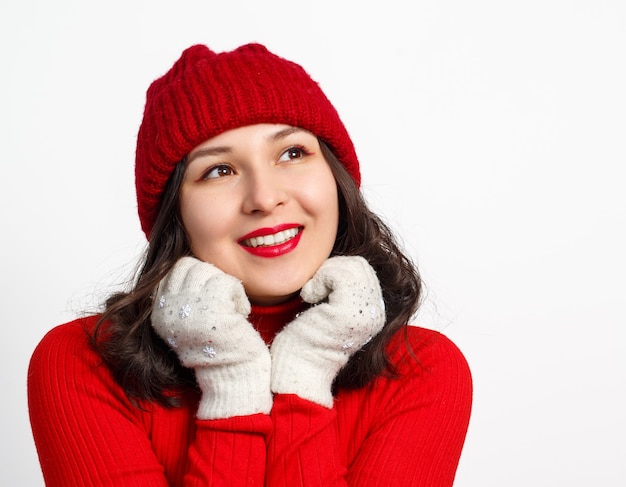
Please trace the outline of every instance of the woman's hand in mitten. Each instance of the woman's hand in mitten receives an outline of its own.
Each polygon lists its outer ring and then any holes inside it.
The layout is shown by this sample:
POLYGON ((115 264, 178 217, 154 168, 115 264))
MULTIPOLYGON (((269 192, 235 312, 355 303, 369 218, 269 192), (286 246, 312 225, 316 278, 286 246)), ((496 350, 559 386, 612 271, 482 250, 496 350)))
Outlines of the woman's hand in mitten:
POLYGON ((271 348, 272 362, 272 380, 271 385, 273 393, 291 393, 330 408, 333 402, 331 390, 333 380, 352 355, 381 330, 385 323, 385 311, 381 288, 375 272, 364 258, 355 256, 337 256, 325 261, 310 281, 306 283, 301 291, 301 296, 304 301, 315 305, 300 315, 276 336, 271 348))
POLYGON ((270 379, 271 359, 268 348, 258 333, 247 320, 251 308, 241 282, 212 265, 191 257, 182 257, 159 285, 151 315, 152 325, 157 334, 176 352, 182 364, 194 370, 202 395, 197 415, 200 419, 212 419, 261 413, 269 413, 272 405, 272 395, 270 391, 270 379))

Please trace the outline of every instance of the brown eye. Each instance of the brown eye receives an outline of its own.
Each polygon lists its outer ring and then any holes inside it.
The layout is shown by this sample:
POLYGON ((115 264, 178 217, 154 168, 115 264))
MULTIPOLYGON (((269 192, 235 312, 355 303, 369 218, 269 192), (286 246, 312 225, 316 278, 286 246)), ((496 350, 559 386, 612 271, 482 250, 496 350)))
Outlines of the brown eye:
POLYGON ((305 149, 299 146, 293 146, 284 151, 279 160, 281 162, 286 161, 290 161, 295 159, 299 159, 308 154, 305 149))
POLYGON ((226 165, 219 165, 211 167, 207 172, 203 173, 202 179, 204 180, 211 179, 215 179, 227 176, 234 174, 233 170, 230 166, 226 165))

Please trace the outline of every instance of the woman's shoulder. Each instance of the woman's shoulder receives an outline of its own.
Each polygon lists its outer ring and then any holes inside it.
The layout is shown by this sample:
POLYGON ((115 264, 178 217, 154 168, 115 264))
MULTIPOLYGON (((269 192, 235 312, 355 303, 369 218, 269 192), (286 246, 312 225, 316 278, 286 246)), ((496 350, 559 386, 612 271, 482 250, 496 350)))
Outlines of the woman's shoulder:
POLYGON ((91 346, 89 337, 99 318, 98 314, 76 319, 72 321, 56 326, 48 331, 37 344, 30 358, 29 371, 29 385, 38 380, 51 380, 53 376, 57 380, 62 380, 79 375, 84 377, 102 369, 103 362, 101 357, 91 346))
POLYGON ((353 421, 361 425, 368 431, 382 424, 400 426, 404 434, 416 435, 442 427, 434 436, 453 430, 463 435, 467 428, 473 400, 472 376, 464 355, 452 340, 442 333, 434 330, 410 325, 398 330, 387 345, 387 355, 391 367, 372 381, 367 387, 348 391, 341 391, 341 400, 337 402, 342 411, 340 417, 342 421, 353 421))
POLYGON ((444 334, 435 330, 417 326, 408 325, 396 333, 386 348, 390 362, 399 375, 409 377, 419 376, 422 380, 427 377, 439 380, 455 381, 462 385, 471 389, 472 378, 470 368, 465 356, 458 346, 448 337, 444 334))
POLYGON ((76 357, 78 351, 80 356, 85 352, 92 351, 89 342, 89 335, 93 330, 99 318, 98 314, 90 316, 79 318, 63 324, 57 325, 45 333, 37 345, 33 353, 33 358, 38 358, 43 355, 49 359, 53 356, 64 355, 70 355, 76 357))
POLYGON ((92 408, 102 404, 116 404, 118 408, 123 407, 131 411, 130 403, 120 386, 116 382, 111 371, 101 356, 91 345, 90 337, 100 317, 95 315, 82 318, 56 326, 46 333, 33 351, 29 364, 27 385, 31 414, 35 416, 39 414, 52 414, 51 407, 60 415, 73 411, 75 404, 90 404, 92 408))

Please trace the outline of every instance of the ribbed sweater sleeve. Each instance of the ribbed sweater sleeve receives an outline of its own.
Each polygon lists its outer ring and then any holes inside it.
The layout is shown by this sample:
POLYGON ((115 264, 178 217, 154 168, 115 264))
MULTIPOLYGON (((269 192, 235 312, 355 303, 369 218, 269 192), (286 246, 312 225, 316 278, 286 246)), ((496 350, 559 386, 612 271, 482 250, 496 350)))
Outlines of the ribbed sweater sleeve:
POLYGON ((269 432, 271 423, 268 414, 214 421, 194 421, 192 409, 164 410, 157 406, 144 404, 139 409, 129 401, 97 354, 88 346, 82 320, 54 328, 43 338, 32 356, 28 376, 28 396, 31 425, 46 486, 163 486, 173 485, 196 486, 262 486, 264 481, 266 444, 265 437, 269 432))
MULTIPOLYGON (((350 436, 354 442, 348 449, 350 466, 347 479, 350 486, 381 487, 385 486, 448 487, 452 486, 469 424, 472 400, 472 380, 467 362, 457 347, 444 335, 426 329, 409 327, 407 337, 414 355, 409 352, 401 334, 397 335, 391 347, 392 360, 397 366, 398 378, 386 379, 374 382, 370 388, 370 399, 363 402, 363 395, 352 393, 348 401, 356 400, 359 405, 359 414, 370 419, 372 427, 367 431, 356 431, 350 436)), ((339 431, 342 436, 347 432, 339 431)))
POLYGON ((467 363, 457 347, 443 335, 427 330, 409 327, 408 338, 414 349, 414 358, 399 334, 389 348, 399 377, 378 380, 364 390, 339 393, 331 410, 291 395, 276 396, 272 413, 273 431, 268 450, 267 485, 274 487, 323 486, 385 487, 400 486, 448 487, 452 485, 468 427, 472 397, 471 377, 467 363))
POLYGON ((189 452, 189 467, 184 479, 183 486, 205 486, 260 487, 264 485, 266 453, 266 438, 270 429, 270 420, 268 415, 260 414, 217 420, 197 420, 196 440, 191 446, 189 452))

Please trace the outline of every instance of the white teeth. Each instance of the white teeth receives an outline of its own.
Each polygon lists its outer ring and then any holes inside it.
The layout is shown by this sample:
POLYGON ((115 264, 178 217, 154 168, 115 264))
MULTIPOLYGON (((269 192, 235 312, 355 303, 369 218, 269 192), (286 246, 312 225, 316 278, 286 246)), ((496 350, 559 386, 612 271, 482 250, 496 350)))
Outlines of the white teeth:
POLYGON ((299 228, 291 228, 286 230, 278 232, 276 234, 258 237, 254 237, 243 241, 243 245, 250 247, 267 246, 275 245, 280 244, 296 236, 300 232, 299 228))

